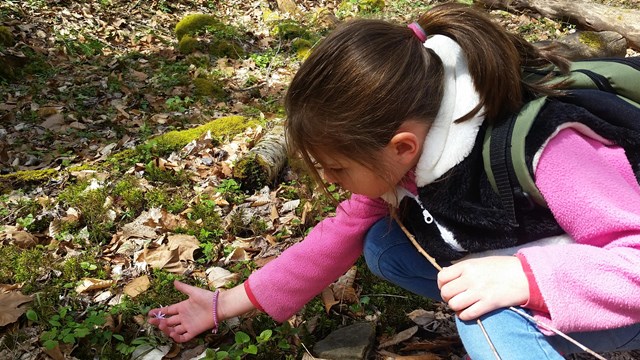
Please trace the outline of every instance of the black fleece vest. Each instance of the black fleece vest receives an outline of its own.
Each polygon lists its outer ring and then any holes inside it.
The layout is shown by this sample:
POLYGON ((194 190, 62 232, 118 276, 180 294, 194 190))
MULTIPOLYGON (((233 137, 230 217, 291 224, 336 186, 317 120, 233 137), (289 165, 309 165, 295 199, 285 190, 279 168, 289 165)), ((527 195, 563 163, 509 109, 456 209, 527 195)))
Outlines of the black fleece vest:
MULTIPOLYGON (((434 221, 427 224, 420 205, 413 198, 405 197, 401 202, 398 213, 404 224, 428 253, 440 261, 454 260, 471 253, 510 247, 547 237, 564 233, 549 209, 539 206, 516 209, 517 224, 512 223, 499 198, 492 188, 484 171, 482 155, 482 142, 485 130, 482 126, 476 139, 472 152, 460 163, 444 174, 440 179, 418 189, 418 197, 423 206, 432 216, 434 221), (445 239, 453 239, 465 251, 460 251, 451 246, 445 239)), ((619 99, 604 97, 600 91, 593 100, 604 101, 601 114, 590 108, 591 113, 578 104, 585 99, 581 96, 579 101, 569 96, 558 99, 550 99, 540 113, 526 139, 525 146, 526 159, 531 174, 534 155, 561 125, 569 122, 582 123, 603 137, 611 140, 624 148, 637 178, 640 178, 640 131, 632 130, 618 122, 633 121, 640 124, 636 109, 632 120, 624 116, 625 106, 619 99), (623 111, 619 121, 611 121, 606 111, 616 106, 617 111, 623 111), (600 117, 607 116, 607 122, 600 117), (612 102, 607 106, 606 101, 612 102)))

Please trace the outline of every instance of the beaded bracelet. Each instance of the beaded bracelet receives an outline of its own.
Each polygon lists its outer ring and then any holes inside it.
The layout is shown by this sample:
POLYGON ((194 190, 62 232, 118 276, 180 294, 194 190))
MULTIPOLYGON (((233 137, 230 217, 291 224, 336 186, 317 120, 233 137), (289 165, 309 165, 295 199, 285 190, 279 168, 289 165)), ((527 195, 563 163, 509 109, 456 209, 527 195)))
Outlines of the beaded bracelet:
POLYGON ((213 319, 214 325, 212 331, 212 333, 216 334, 217 333, 219 324, 218 319, 217 309, 218 301, 218 297, 220 293, 220 290, 216 290, 213 295, 213 319))

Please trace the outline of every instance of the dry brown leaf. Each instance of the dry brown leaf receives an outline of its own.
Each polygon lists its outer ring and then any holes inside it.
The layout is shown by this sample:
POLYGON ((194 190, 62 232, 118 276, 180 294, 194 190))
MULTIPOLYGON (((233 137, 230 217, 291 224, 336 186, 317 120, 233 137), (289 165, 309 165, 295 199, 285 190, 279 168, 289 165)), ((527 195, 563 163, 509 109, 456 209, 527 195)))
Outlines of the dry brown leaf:
POLYGON ((421 309, 417 309, 406 315, 415 323, 421 326, 426 325, 430 323, 436 319, 436 316, 434 311, 429 311, 421 309))
POLYGON ((150 286, 150 281, 147 275, 144 275, 139 277, 132 280, 124 287, 123 292, 129 296, 129 297, 134 298, 140 294, 146 291, 150 286))
POLYGON ((37 243, 37 239, 33 235, 26 231, 18 230, 7 230, 6 233, 6 239, 10 241, 10 243, 15 245, 20 248, 25 249, 34 247, 37 243))
POLYGON ((244 248, 236 247, 225 259, 225 264, 227 264, 231 262, 236 262, 241 261, 250 260, 250 256, 244 248))
POLYGON ((384 350, 380 350, 377 352, 381 355, 383 355, 385 360, 443 360, 439 355, 429 353, 410 355, 400 355, 384 350))
POLYGON ((148 77, 148 75, 146 73, 138 71, 132 69, 131 71, 130 69, 130 73, 133 78, 138 81, 145 81, 148 77))
POLYGON ((341 301, 336 300, 334 296, 333 290, 329 287, 328 287, 323 290, 321 294, 321 298, 325 307, 327 313, 329 312, 332 306, 337 304, 341 301))
POLYGON ((23 286, 20 284, 0 284, 0 293, 5 293, 9 292, 13 290, 18 290, 23 286))
POLYGON ((350 304, 356 303, 360 302, 356 291, 353 287, 347 286, 337 283, 332 285, 332 289, 335 297, 342 302, 350 304))
POLYGON ((398 344, 411 338, 418 330, 418 326, 414 326, 412 327, 404 330, 396 334, 390 339, 380 344, 379 343, 378 349, 380 349, 394 345, 398 344))
POLYGON ((47 117, 40 125, 42 127, 54 132, 58 132, 62 131, 66 129, 65 122, 63 114, 59 113, 57 113, 47 117))
POLYGON ((26 312, 27 308, 22 305, 28 302, 32 301, 31 296, 24 295, 18 291, 11 291, 13 292, 0 293, 0 327, 17 321, 20 316, 26 312))
POLYGON ((44 352, 50 357, 54 360, 66 360, 66 357, 62 352, 59 346, 55 346, 54 348, 50 349, 44 349, 44 352))
POLYGON ((116 282, 112 280, 107 280, 91 278, 83 278, 81 284, 76 287, 75 291, 80 294, 81 293, 96 290, 107 288, 113 285, 116 282))
POLYGON ((222 287, 231 281, 236 281, 240 279, 240 275, 232 273, 228 270, 221 267, 212 267, 206 270, 207 278, 208 283, 209 287, 213 289, 222 287))
POLYGON ((199 249, 199 241, 194 236, 182 234, 170 235, 167 240, 167 244, 164 244, 156 248, 146 248, 137 260, 137 262, 144 261, 153 268, 164 269, 170 272, 182 274, 187 269, 185 265, 186 263, 194 260, 193 253, 199 249))

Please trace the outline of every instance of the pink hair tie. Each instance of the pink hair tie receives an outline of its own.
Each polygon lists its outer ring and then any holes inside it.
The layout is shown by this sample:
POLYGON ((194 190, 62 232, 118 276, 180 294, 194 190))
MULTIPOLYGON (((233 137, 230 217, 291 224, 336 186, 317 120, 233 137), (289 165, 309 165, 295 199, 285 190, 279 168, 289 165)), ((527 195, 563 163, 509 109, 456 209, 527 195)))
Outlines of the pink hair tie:
POLYGON ((423 28, 416 22, 410 23, 412 24, 407 25, 414 33, 419 40, 424 43, 427 39, 427 34, 423 28))

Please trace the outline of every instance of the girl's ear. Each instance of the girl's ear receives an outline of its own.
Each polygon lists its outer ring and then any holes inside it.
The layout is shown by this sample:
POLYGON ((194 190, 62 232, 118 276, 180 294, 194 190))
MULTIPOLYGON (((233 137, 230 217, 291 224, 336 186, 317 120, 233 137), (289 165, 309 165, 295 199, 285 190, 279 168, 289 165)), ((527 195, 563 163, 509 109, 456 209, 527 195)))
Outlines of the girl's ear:
POLYGON ((404 165, 409 164, 413 164, 421 154, 422 145, 424 137, 419 137, 416 133, 409 131, 401 131, 394 135, 387 146, 394 161, 404 165))

